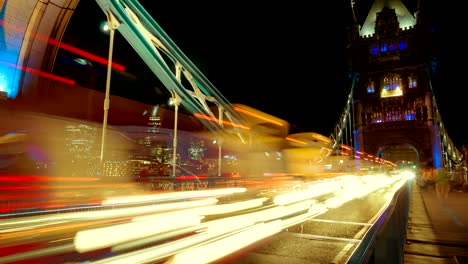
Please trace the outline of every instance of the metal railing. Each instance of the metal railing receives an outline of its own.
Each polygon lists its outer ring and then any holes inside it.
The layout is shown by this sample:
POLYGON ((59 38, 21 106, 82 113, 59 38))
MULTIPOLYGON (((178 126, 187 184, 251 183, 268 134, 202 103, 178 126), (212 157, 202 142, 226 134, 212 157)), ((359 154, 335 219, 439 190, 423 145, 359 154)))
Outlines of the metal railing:
POLYGON ((395 194, 392 200, 380 215, 380 216, 364 236, 354 252, 349 258, 347 263, 355 264, 368 263, 404 263, 404 247, 406 239, 406 235, 411 197, 412 187, 412 180, 408 180, 395 194))

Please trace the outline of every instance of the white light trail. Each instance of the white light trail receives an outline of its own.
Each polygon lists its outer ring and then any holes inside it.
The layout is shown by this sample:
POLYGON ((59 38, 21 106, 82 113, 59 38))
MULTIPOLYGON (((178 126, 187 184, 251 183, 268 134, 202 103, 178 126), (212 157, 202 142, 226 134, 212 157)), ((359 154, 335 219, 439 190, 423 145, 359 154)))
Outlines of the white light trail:
MULTIPOLYGON (((200 207, 183 210, 189 213, 204 216, 212 215, 225 214, 250 209, 261 206, 268 198, 264 197, 260 198, 233 203, 227 204, 223 204, 207 206, 200 207)), ((152 215, 148 215, 134 218, 132 221, 138 221, 151 219, 156 217, 157 219, 158 215, 156 214, 152 215)))
POLYGON ((209 263, 222 258, 247 246, 278 233, 283 229, 283 222, 278 220, 273 222, 256 224, 255 226, 237 234, 197 247, 186 250, 173 256, 165 263, 170 264, 175 264, 179 263, 184 264, 188 263, 195 264, 199 263, 202 264, 209 263))
POLYGON ((75 235, 74 244, 77 251, 81 253, 112 246, 133 240, 143 238, 162 233, 199 224, 203 217, 196 215, 192 215, 185 213, 175 213, 161 214, 160 213, 159 218, 153 218, 153 220, 133 222, 98 228, 80 231, 75 235))
POLYGON ((22 217, 18 219, 9 219, 0 221, 0 233, 7 233, 28 230, 56 224, 67 223, 71 221, 99 220, 105 218, 115 218, 152 213, 156 213, 179 210, 196 207, 212 205, 217 203, 219 199, 213 198, 209 198, 207 199, 202 199, 183 202, 163 203, 154 205, 126 208, 119 208, 111 210, 105 210, 81 212, 66 213, 51 215, 22 217))
POLYGON ((102 204, 105 205, 128 204, 132 203, 153 202, 160 202, 165 201, 186 199, 206 197, 213 197, 227 195, 237 193, 245 192, 247 188, 222 188, 220 189, 203 190, 193 191, 187 191, 173 192, 153 194, 143 195, 129 196, 117 197, 113 197, 103 200, 102 204))
POLYGON ((306 190, 296 191, 278 195, 278 196, 274 197, 274 203, 278 205, 285 205, 304 200, 310 199, 316 197, 339 190, 341 186, 335 182, 325 182, 314 185, 309 185, 306 190))

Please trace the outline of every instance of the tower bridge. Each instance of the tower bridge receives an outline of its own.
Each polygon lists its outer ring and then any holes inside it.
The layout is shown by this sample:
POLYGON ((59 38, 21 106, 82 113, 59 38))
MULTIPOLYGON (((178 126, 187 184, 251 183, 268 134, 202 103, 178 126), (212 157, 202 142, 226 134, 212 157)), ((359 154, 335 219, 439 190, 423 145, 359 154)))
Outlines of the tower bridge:
MULTIPOLYGON (((389 8, 380 1, 376 1, 361 29, 356 19, 350 35, 350 66, 353 70, 348 98, 341 116, 329 136, 334 142, 333 146, 345 144, 380 157, 396 159, 397 145, 405 153, 412 149, 414 162, 439 167, 446 165, 459 166, 463 163, 463 153, 451 140, 443 124, 432 85, 430 73, 426 66, 424 55, 430 44, 422 43, 424 31, 417 28, 425 25, 423 19, 412 15, 404 5, 395 3, 396 9, 389 8), (373 28, 375 21, 381 26, 373 28)), ((225 122, 241 123, 246 121, 231 105, 228 101, 178 48, 164 31, 145 11, 137 1, 97 1, 110 22, 127 39, 169 91, 178 98, 183 98, 180 103, 193 114, 210 117, 218 122, 203 118, 197 118, 208 130, 219 131, 219 127, 224 128, 225 122)), ((57 51, 59 42, 65 31, 66 25, 79 1, 39 2, 34 6, 31 1, 4 1, 2 6, 4 47, 1 51, 3 60, 3 92, 10 98, 31 98, 41 94, 47 101, 47 95, 55 92, 53 86, 65 86, 64 82, 51 82, 27 69, 39 69, 44 72, 50 71, 53 63, 47 62, 57 51), (20 14, 13 12, 20 7, 27 11, 20 14), (22 68, 13 67, 18 61, 22 68), (13 26, 12 20, 21 21, 13 26)), ((242 137, 241 131, 234 127, 235 133, 242 137)))
MULTIPOLYGON (((95 0, 107 18, 111 32, 110 43, 115 31, 119 31, 135 50, 168 91, 176 106, 169 123, 165 117, 160 125, 175 126, 172 133, 174 165, 177 158, 177 107, 181 104, 190 114, 184 118, 197 120, 208 134, 216 135, 219 139, 236 138, 234 148, 242 144, 253 157, 251 166, 259 170, 271 165, 276 158, 259 160, 256 154, 265 153, 272 149, 280 149, 287 156, 288 168, 294 168, 294 175, 311 168, 302 166, 346 153, 350 160, 364 159, 391 165, 404 160, 430 167, 465 167, 465 155, 451 140, 441 117, 433 87, 431 73, 425 62, 423 41, 427 32, 419 28, 424 26, 423 16, 412 15, 400 1, 375 0, 363 27, 355 20, 350 33, 350 60, 351 76, 349 84, 349 94, 340 117, 328 136, 312 132, 289 134, 289 122, 247 106, 231 104, 177 46, 137 0, 95 0)), ((50 113, 101 119, 89 110, 104 100, 104 113, 109 110, 109 97, 123 103, 111 106, 120 110, 121 116, 131 119, 143 110, 150 112, 155 107, 124 100, 104 94, 72 92, 76 97, 66 97, 59 88, 75 86, 73 82, 50 74, 58 49, 64 46, 60 42, 75 8, 79 4, 78 0, 32 1, 28 0, 0 0, 0 59, 0 93, 7 98, 8 106, 41 100, 36 109, 45 109, 50 113), (86 108, 77 98, 87 99, 86 108), (68 113, 61 112, 63 105, 67 105, 68 113), (57 98, 61 98, 61 104, 53 104, 57 98)), ((384 187, 385 195, 375 198, 372 193, 356 194, 357 189, 374 190, 366 184, 376 179, 389 180, 381 175, 352 181, 347 178, 338 178, 339 184, 320 183, 320 188, 325 185, 330 193, 346 193, 355 205, 343 206, 343 211, 333 211, 342 204, 337 199, 321 196, 316 200, 297 203, 293 206, 282 204, 278 208, 294 211, 285 219, 274 218, 285 212, 279 210, 264 222, 276 230, 286 229, 328 211, 334 216, 354 214, 361 202, 370 208, 377 199, 380 207, 373 208, 374 217, 368 214, 362 223, 340 222, 337 226, 353 224, 369 227, 368 233, 361 231, 354 233, 356 237, 343 239, 347 244, 344 248, 352 248, 356 251, 337 254, 334 258, 348 254, 350 261, 357 258, 379 258, 383 247, 376 240, 377 234, 401 243, 406 239, 404 235, 398 237, 383 226, 384 222, 399 230, 407 227, 410 188, 406 188, 404 177, 384 187), (296 213, 307 210, 307 215, 298 219, 296 213), (356 190, 352 190, 350 183, 360 185, 356 190), (393 196, 391 203, 381 197, 393 196), (317 207, 310 205, 318 201, 317 207), (360 201, 356 197, 366 197, 360 201)), ((314 225, 333 224, 337 222, 329 219, 317 219, 314 225)), ((35 251, 30 254, 12 256, 18 258, 51 253, 35 251)), ((113 67, 110 50, 108 61, 108 79, 113 67)), ((7 240, 10 250, 20 242, 7 240)), ((225 145, 218 144, 220 161, 225 145)), ((306 234, 318 241, 325 236, 306 234)), ((297 237, 304 235, 300 230, 292 236, 297 237)), ((91 242, 79 244, 86 249, 91 242)), ((123 209, 120 204, 112 209, 123 209)), ((199 232, 195 227, 190 232, 199 232)))
MULTIPOLYGON (((332 148, 344 144, 382 158, 400 159, 398 153, 411 158, 414 162, 439 167, 444 165, 459 166, 463 163, 464 156, 459 147, 454 145, 444 127, 431 82, 431 74, 426 66, 422 42, 425 31, 417 28, 424 26, 423 17, 413 16, 403 4, 390 2, 385 5, 376 0, 362 28, 355 19, 350 37, 350 66, 353 70, 349 88, 349 94, 341 116, 329 136, 333 140, 332 148), (379 26, 373 28, 373 21, 377 21, 379 26)), ((109 21, 109 25, 121 33, 175 98, 181 99, 180 104, 195 116, 210 117, 197 119, 210 131, 226 131, 225 122, 243 124, 246 120, 213 85, 183 53, 157 23, 138 2, 130 1, 97 1, 109 21)), ((41 97, 45 100, 57 91, 56 87, 70 84, 42 77, 37 72, 49 73, 54 63, 49 61, 55 57, 68 22, 79 1, 36 2, 19 0, 2 2, 2 36, 4 40, 2 54, 2 91, 9 99, 41 97), (16 12, 20 7, 24 12, 16 12)), ((228 133, 235 133, 245 142, 245 134, 235 125, 228 133)), ((92 103, 88 94, 88 105, 96 105, 96 98, 92 103)), ((101 118, 94 113, 95 120, 101 118)))

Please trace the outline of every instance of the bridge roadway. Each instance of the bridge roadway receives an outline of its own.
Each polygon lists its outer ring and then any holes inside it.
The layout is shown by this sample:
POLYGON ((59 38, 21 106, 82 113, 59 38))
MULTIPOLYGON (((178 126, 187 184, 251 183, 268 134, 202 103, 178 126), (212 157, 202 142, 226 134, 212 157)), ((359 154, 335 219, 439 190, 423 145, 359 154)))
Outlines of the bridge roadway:
MULTIPOLYGON (((331 199, 336 196, 329 194, 314 198, 317 204, 326 205, 327 210, 321 213, 317 213, 299 223, 289 225, 270 237, 248 245, 225 258, 220 259, 218 263, 360 263, 364 260, 368 263, 433 263, 468 263, 468 209, 468 193, 461 191, 451 191, 446 199, 437 199, 433 186, 423 188, 416 185, 414 181, 410 181, 396 192, 388 187, 379 189, 361 197, 355 197, 340 206, 334 206, 331 199), (404 197, 405 186, 411 186, 408 223, 404 238, 397 241, 398 237, 378 237, 387 232, 385 226, 396 224, 388 219, 391 214, 389 210, 394 206, 393 215, 398 207, 394 202, 397 195, 404 197), (358 252, 357 247, 364 244, 368 248, 368 252, 358 252), (373 233, 371 229, 380 223, 388 222, 373 233), (375 237, 364 242, 364 237, 375 237), (404 251, 398 248, 404 245, 404 251)), ((73 212, 57 211, 44 214, 46 210, 35 216, 3 216, 0 220, 0 263, 68 263, 92 260, 99 264, 98 259, 110 257, 109 247, 78 254, 72 242, 78 232, 108 225, 119 225, 139 216, 150 214, 145 210, 155 204, 141 204, 135 207, 141 209, 138 213, 126 214, 120 212, 119 206, 74 208, 73 212)), ((238 193, 222 197, 218 195, 220 204, 234 204, 241 201, 256 200, 260 197, 268 198, 281 192, 267 192, 263 189, 255 192, 238 193)), ((252 208, 239 215, 251 213, 259 210, 252 208)), ((272 207, 265 204, 262 211, 272 207)), ((22 188, 21 195, 29 194, 22 188)), ((231 215, 224 215, 218 218, 227 218, 231 215)), ((130 251, 137 251, 142 249, 137 247, 130 251)), ((404 204, 404 199, 395 202, 404 204)), ((15 201, 8 201, 10 207, 15 201)), ((215 220, 212 215, 208 222, 215 220)), ((289 215, 286 219, 291 219, 293 215, 289 215)), ((358 190, 351 187, 352 192, 358 190)), ((6 203, 2 203, 3 210, 6 203)))
MULTIPOLYGON (((384 243, 389 249, 384 251, 390 254, 382 256, 374 253, 365 263, 395 263, 418 264, 434 263, 439 264, 468 264, 468 194, 467 190, 450 191, 446 199, 437 198, 434 186, 420 187, 415 181, 411 183, 412 189, 406 236, 403 251, 403 258, 400 262, 395 255, 399 252, 390 243, 384 243), (395 250, 393 255, 391 250, 395 250)), ((307 222, 303 223, 303 235, 297 235, 297 230, 302 226, 297 226, 293 229, 286 230, 271 242, 248 253, 234 263, 241 264, 262 263, 344 263, 343 260, 348 260, 349 254, 356 248, 352 241, 333 239, 338 237, 345 238, 353 235, 353 233, 343 234, 340 229, 348 219, 348 224, 356 224, 363 219, 364 214, 362 208, 370 205, 368 210, 369 215, 374 212, 378 203, 374 198, 378 198, 373 194, 362 199, 350 201, 345 208, 341 208, 335 212, 331 211, 307 222), (339 249, 338 244, 347 244, 335 257, 331 262, 327 257, 328 252, 339 249), (337 218, 341 219, 329 228, 323 228, 319 226, 320 222, 337 218), (350 251, 346 254, 346 249, 350 251)), ((360 237, 357 232, 355 236, 360 237)), ((351 261, 347 263, 357 263, 351 261)))
POLYGON ((265 244, 261 245, 237 259, 232 259, 232 263, 242 264, 257 263, 269 263, 273 264, 296 263, 347 263, 372 226, 387 208, 388 204, 392 198, 393 192, 389 190, 380 190, 364 197, 351 200, 344 205, 333 209, 329 209, 327 212, 293 227, 286 229, 265 244))
MULTIPOLYGON (((97 208, 82 208, 69 213, 63 212, 1 219, 0 263, 187 263, 187 258, 193 263, 349 263, 358 254, 358 259, 367 259, 374 253, 357 249, 375 243, 367 241, 367 237, 375 237, 382 226, 395 195, 406 189, 408 179, 385 176, 381 178, 374 176, 369 178, 355 177, 297 184, 288 190, 258 189, 252 192, 240 192, 227 195, 213 194, 211 198, 217 197, 220 206, 261 200, 263 204, 236 211, 223 210, 221 214, 206 211, 212 201, 206 193, 196 199, 198 191, 174 192, 192 196, 172 200, 162 193, 166 202, 150 203, 145 199, 155 194, 139 196, 145 204, 121 206, 121 200, 111 198, 97 208), (164 204, 172 206, 199 202, 208 204, 190 205, 201 215, 205 216, 204 222, 197 225, 189 224, 195 220, 192 215, 180 214, 174 219, 162 216, 167 209, 155 208, 164 204), (182 228, 164 232, 164 227, 173 227, 182 217, 182 228), (134 261, 137 254, 146 261, 134 261), (135 229, 135 225, 144 227, 143 231, 135 229), (221 254, 222 249, 227 250, 227 257, 221 254), (131 213, 122 211, 126 209, 137 210, 131 213), (103 204, 112 206, 104 209, 103 204), (125 231, 132 231, 124 237, 125 231), (395 179, 384 184, 387 179, 395 179)), ((224 188, 224 190, 239 190, 244 188, 224 188)), ((395 246, 389 243, 390 248, 395 246)))

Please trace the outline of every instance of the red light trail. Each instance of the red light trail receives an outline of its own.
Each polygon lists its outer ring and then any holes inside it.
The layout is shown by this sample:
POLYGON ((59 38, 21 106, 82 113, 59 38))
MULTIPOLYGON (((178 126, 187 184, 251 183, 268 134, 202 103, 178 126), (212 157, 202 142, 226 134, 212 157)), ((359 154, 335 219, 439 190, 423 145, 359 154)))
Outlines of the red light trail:
MULTIPOLYGON (((79 55, 86 58, 102 64, 107 65, 108 64, 108 60, 88 52, 59 41, 36 33, 30 33, 33 37, 46 42, 50 44, 79 55)), ((6 23, 2 20, 0 20, 0 26, 5 26, 3 27, 9 28, 22 33, 27 31, 17 26, 6 23)), ((112 62, 112 68, 121 71, 125 71, 125 66, 114 62, 112 62)))
POLYGON ((35 69, 30 68, 25 66, 22 66, 11 63, 0 61, 0 63, 4 64, 8 66, 22 70, 22 71, 31 73, 48 78, 65 83, 72 85, 76 85, 76 81, 71 79, 69 79, 53 74, 35 69))

